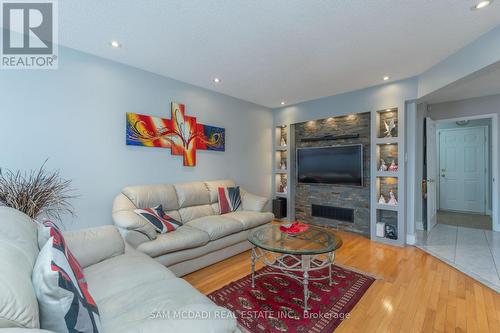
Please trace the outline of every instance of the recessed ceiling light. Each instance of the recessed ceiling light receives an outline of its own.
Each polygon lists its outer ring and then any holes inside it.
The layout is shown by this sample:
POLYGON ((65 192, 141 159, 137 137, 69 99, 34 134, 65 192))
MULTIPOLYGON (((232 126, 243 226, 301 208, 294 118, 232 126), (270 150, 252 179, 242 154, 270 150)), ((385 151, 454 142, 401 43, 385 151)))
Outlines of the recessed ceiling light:
POLYGON ((281 105, 285 105, 286 104, 285 101, 281 101, 280 103, 281 105))
POLYGON ((218 78, 214 78, 213 81, 216 83, 220 83, 221 81, 222 80, 218 78))
POLYGON ((485 1, 481 1, 471 8, 473 10, 479 10, 484 8, 488 6, 492 3, 492 0, 483 0, 485 1))
POLYGON ((121 46, 121 45, 118 41, 114 40, 110 42, 110 45, 114 48, 120 48, 121 46))
POLYGON ((392 111, 392 109, 386 109, 387 113, 388 112, 392 111))
POLYGON ((383 79, 385 81, 387 81, 391 78, 388 76, 384 76, 383 79))

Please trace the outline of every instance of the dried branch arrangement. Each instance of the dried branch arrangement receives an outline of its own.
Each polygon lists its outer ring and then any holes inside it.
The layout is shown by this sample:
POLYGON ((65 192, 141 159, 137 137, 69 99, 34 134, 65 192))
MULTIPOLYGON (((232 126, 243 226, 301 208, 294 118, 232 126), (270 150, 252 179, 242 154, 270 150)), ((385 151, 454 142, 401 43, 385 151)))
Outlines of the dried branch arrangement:
POLYGON ((74 216, 74 211, 72 206, 69 201, 77 196, 72 194, 71 181, 62 179, 58 170, 54 171, 47 171, 45 168, 46 160, 39 169, 26 172, 6 170, 0 169, 0 205, 3 205, 14 208, 23 212, 34 219, 43 214, 48 218, 61 221, 61 214, 67 214, 74 216))

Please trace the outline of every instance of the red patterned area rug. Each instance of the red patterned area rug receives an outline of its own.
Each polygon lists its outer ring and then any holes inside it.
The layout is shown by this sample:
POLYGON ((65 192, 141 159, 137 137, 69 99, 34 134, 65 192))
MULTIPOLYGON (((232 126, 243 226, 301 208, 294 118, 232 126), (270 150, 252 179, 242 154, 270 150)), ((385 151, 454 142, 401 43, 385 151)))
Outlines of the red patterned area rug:
MULTIPOLYGON (((310 332, 319 333, 331 333, 345 319, 349 318, 349 312, 357 303, 375 280, 374 278, 339 266, 334 266, 332 270, 333 283, 330 287, 327 279, 319 281, 310 281, 309 285, 310 295, 308 302, 309 311, 305 317, 303 310, 303 286, 295 279, 281 275, 267 275, 259 277, 255 280, 255 288, 251 288, 251 274, 212 293, 208 297, 217 304, 231 310, 236 315, 240 328, 244 331, 254 333, 275 333, 279 332, 302 333, 310 332)), ((309 273, 311 278, 328 275, 328 270, 323 270, 309 273)), ((255 273, 266 273, 278 271, 270 267, 264 267, 255 273)))

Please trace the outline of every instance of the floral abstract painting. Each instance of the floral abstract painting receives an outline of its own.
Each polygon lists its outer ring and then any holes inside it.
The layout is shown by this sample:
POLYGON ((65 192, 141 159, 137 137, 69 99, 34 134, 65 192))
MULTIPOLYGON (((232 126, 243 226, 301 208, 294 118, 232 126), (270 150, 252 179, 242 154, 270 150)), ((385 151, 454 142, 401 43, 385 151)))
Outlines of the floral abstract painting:
POLYGON ((126 113, 126 145, 153 147, 170 148, 172 155, 183 155, 184 166, 196 166, 196 150, 203 150, 225 151, 225 129, 213 126, 198 124, 195 117, 185 115, 185 105, 177 103, 171 103, 171 119, 131 113, 126 113))

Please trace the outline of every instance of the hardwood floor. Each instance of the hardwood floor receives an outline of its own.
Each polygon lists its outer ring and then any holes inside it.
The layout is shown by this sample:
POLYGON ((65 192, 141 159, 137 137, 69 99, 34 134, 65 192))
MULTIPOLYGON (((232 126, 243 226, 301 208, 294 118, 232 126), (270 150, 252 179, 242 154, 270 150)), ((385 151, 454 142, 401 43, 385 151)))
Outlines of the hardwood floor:
MULTIPOLYGON (((383 278, 373 284, 351 313, 351 318, 344 320, 335 332, 500 332, 500 295, 450 266, 414 247, 399 248, 372 242, 365 238, 350 233, 338 232, 344 241, 343 247, 336 252, 336 262, 383 278)), ((250 273, 250 253, 248 251, 183 277, 203 293, 207 294, 250 273)))

